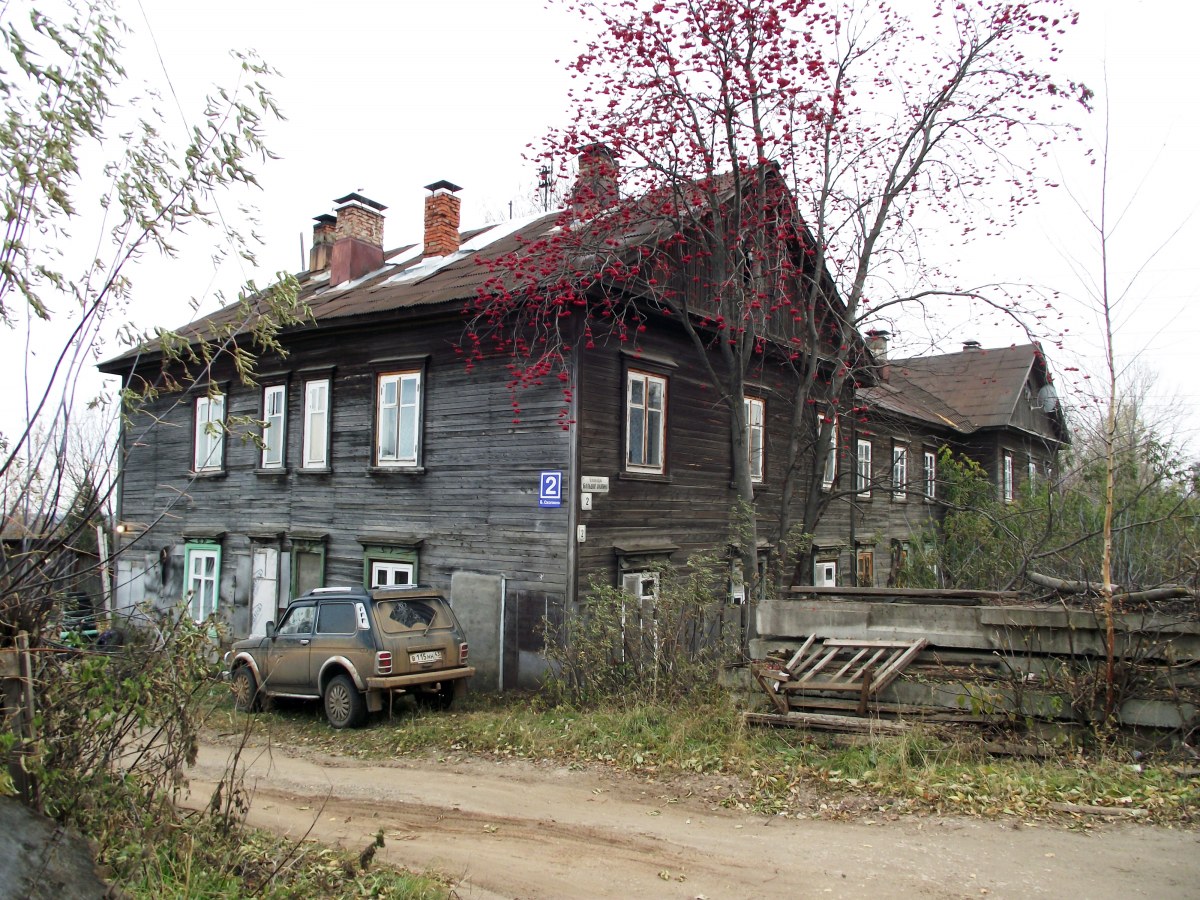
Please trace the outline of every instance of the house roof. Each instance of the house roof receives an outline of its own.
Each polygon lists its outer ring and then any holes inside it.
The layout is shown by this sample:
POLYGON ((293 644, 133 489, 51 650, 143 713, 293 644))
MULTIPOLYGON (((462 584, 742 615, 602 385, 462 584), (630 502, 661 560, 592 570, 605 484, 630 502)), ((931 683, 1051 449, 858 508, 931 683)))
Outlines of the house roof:
MULTIPOLYGON (((959 352, 895 360, 886 363, 887 379, 861 392, 864 399, 880 408, 966 434, 985 428, 1017 427, 1017 415, 1028 385, 1035 391, 1051 382, 1044 355, 1036 343, 990 349, 970 349, 959 352)), ((1067 437, 1060 410, 1046 409, 1061 440, 1067 437)))
MULTIPOLYGON (((423 259, 421 243, 406 244, 385 253, 383 266, 358 279, 335 285, 330 284, 329 270, 299 273, 299 300, 308 306, 312 319, 317 325, 411 308, 466 301, 476 296, 477 292, 494 274, 488 266, 480 264, 484 257, 497 258, 549 234, 562 214, 557 211, 460 232, 460 250, 448 256, 423 259)), ((198 337, 214 329, 237 322, 244 312, 239 303, 232 303, 179 329, 183 337, 198 337)), ((126 370, 145 349, 155 350, 155 345, 130 351, 100 364, 101 371, 114 373, 126 370)))

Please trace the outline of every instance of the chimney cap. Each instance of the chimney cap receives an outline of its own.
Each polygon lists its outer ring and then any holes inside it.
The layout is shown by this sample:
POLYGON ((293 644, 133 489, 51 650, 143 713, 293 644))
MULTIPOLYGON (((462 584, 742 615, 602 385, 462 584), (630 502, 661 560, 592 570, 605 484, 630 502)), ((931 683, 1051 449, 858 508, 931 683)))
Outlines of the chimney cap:
POLYGON ((386 210, 386 206, 376 201, 372 200, 357 192, 353 192, 343 197, 333 200, 338 207, 355 204, 366 206, 379 212, 386 210))
POLYGON ((963 351, 979 351, 982 347, 981 343, 977 340, 969 339, 962 342, 963 351))
POLYGON ((890 338, 890 332, 884 329, 873 329, 867 330, 866 335, 869 337, 877 337, 885 339, 890 338))
POLYGON ((313 217, 314 221, 323 225, 331 225, 336 223, 336 216, 329 213, 324 213, 317 216, 313 217))
POLYGON ((446 191, 452 193, 456 193, 463 188, 444 179, 425 186, 426 189, 434 193, 441 191, 446 191))

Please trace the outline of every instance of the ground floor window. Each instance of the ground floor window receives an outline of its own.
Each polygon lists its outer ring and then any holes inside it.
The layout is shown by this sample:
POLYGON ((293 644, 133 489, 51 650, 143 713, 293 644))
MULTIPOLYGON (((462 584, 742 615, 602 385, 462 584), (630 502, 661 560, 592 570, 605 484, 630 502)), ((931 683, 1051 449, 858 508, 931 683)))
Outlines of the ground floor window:
POLYGON ((837 574, 838 564, 835 559, 817 559, 814 564, 814 578, 813 582, 814 586, 823 587, 828 586, 832 587, 837 585, 837 574))
POLYGON ((363 585, 369 589, 380 587, 399 587, 418 583, 418 561, 419 543, 392 543, 372 542, 365 538, 358 539, 363 547, 363 585))
POLYGON ((292 597, 300 596, 316 588, 324 586, 325 578, 326 549, 324 541, 293 540, 292 553, 292 597))
POLYGON ((414 581, 414 565, 407 563, 402 563, 378 561, 372 561, 370 564, 369 583, 370 588, 383 587, 390 587, 412 585, 414 581))
POLYGON ((185 552, 185 599, 194 622, 202 622, 218 609, 221 551, 219 544, 194 542, 186 545, 185 552))
POLYGON ((857 585, 861 587, 874 587, 874 553, 873 549, 867 548, 859 548, 857 552, 857 585))

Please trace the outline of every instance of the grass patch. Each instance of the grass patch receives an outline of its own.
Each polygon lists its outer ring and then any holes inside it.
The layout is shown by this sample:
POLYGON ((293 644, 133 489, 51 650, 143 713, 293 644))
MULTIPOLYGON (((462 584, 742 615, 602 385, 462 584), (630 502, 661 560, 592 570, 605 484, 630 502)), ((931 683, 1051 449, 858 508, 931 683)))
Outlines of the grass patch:
POLYGON ((346 898, 376 897, 391 900, 443 900, 453 895, 449 883, 387 866, 371 866, 375 846, 381 846, 382 836, 359 856, 307 842, 297 844, 251 828, 223 829, 211 820, 202 818, 189 821, 174 829, 152 849, 129 848, 110 862, 127 873, 120 881, 123 890, 136 899, 202 897, 212 900, 239 900, 244 897, 283 898, 305 897, 346 898))
POLYGON ((1146 809, 1146 822, 1195 823, 1200 805, 1200 777, 1182 775, 1166 761, 1137 760, 1117 747, 1086 755, 1067 748, 1054 758, 1032 761, 987 755, 978 739, 916 729, 901 737, 876 737, 856 746, 840 746, 804 732, 750 727, 743 723, 738 705, 716 690, 702 699, 680 706, 610 706, 584 711, 566 707, 544 707, 531 695, 473 696, 452 712, 426 712, 406 703, 397 705, 393 717, 375 716, 368 727, 348 733, 330 730, 316 705, 285 706, 255 719, 254 731, 282 743, 361 759, 390 758, 400 755, 483 755, 571 765, 600 765, 642 776, 715 775, 729 779, 722 800, 727 805, 786 815, 834 817, 878 811, 891 814, 938 813, 1035 818, 1057 815, 1051 804, 1061 803, 1146 809))

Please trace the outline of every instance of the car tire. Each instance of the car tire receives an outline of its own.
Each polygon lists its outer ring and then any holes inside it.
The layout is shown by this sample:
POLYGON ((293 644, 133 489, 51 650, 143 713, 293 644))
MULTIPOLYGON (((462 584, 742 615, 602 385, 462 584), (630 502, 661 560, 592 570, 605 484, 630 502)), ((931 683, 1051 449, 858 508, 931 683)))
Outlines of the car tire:
POLYGON ((231 686, 234 698, 235 707, 239 712, 249 713, 258 712, 261 708, 261 700, 255 675, 249 666, 243 665, 234 671, 231 678, 231 686))
POLYGON ((327 718, 331 726, 338 729, 358 727, 365 721, 367 712, 364 698, 348 675, 340 674, 330 680, 326 686, 324 694, 324 706, 327 718))

